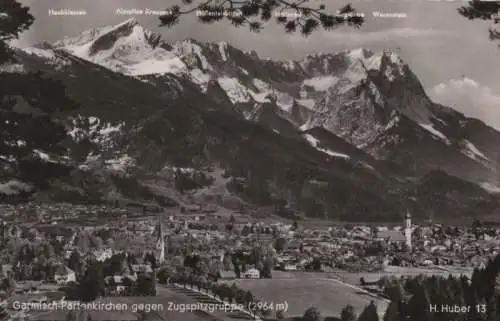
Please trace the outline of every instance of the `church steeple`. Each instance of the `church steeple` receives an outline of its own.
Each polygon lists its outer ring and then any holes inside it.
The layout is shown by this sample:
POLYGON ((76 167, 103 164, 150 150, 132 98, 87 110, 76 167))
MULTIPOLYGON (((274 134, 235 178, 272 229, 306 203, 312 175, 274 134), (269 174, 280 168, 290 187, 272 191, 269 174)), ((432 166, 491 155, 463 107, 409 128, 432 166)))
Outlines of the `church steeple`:
POLYGON ((406 245, 409 251, 410 250, 411 252, 412 246, 412 230, 411 215, 408 210, 405 216, 405 229, 404 229, 406 241, 406 245))
POLYGON ((160 216, 158 216, 157 229, 156 227, 157 243, 156 241, 157 247, 158 252, 159 250, 158 257, 158 263, 160 264, 164 264, 165 262, 165 238, 163 224, 160 216))

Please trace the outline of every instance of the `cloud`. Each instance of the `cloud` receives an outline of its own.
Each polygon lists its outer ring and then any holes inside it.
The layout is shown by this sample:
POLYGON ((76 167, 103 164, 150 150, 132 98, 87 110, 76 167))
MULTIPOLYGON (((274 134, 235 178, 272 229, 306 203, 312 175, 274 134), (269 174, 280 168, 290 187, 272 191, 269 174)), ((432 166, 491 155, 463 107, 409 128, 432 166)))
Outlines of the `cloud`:
POLYGON ((477 82, 468 78, 462 79, 453 79, 448 82, 437 85, 428 91, 429 96, 436 102, 449 106, 469 117, 477 118, 500 131, 500 93, 495 93, 489 88, 481 85, 477 82))

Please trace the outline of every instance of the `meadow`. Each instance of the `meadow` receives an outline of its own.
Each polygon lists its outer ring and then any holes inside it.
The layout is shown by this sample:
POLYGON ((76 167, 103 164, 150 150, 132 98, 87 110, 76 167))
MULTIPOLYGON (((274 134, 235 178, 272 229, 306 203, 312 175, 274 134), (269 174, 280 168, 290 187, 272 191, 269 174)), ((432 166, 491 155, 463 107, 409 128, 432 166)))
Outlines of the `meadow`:
POLYGON ((237 280, 236 284, 240 287, 246 290, 250 290, 253 294, 275 305, 287 305, 288 309, 285 313, 285 317, 290 317, 301 316, 307 308, 313 306, 319 309, 324 317, 338 317, 345 306, 350 304, 355 308, 358 314, 373 300, 377 305, 380 316, 384 313, 388 304, 387 300, 373 296, 355 286, 344 283, 338 280, 325 278, 279 278, 277 279, 243 280, 237 280))

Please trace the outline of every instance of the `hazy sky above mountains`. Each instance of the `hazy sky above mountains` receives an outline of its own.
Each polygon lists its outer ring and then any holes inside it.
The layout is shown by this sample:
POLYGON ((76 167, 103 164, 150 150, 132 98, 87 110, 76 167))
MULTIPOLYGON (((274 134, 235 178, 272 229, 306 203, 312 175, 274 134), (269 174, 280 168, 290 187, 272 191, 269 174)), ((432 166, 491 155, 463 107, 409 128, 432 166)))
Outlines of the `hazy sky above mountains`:
MULTIPOLYGON (((260 56, 278 59, 299 59, 309 52, 332 52, 348 48, 364 47, 376 50, 386 48, 397 51, 417 75, 433 99, 451 105, 456 109, 470 116, 480 118, 500 129, 500 48, 488 40, 488 22, 469 21, 456 13, 461 1, 436 3, 428 0, 355 0, 351 3, 359 11, 365 13, 367 22, 360 30, 341 28, 334 31, 320 31, 305 39, 300 35, 289 35, 273 23, 266 25, 266 29, 259 34, 250 33, 246 28, 232 28, 227 24, 203 25, 197 22, 194 16, 184 17, 180 24, 171 29, 158 28, 157 16, 136 16, 143 26, 162 33, 166 41, 181 40, 188 37, 203 41, 226 41, 236 47, 246 50, 255 49, 260 56), (372 18, 372 11, 405 13, 407 18, 372 18)), ((25 5, 29 5, 36 18, 34 26, 20 40, 21 46, 43 41, 53 42, 67 36, 74 36, 86 29, 118 23, 131 17, 114 14, 117 8, 149 8, 157 10, 165 9, 173 0, 21 0, 25 5), (49 16, 47 11, 51 9, 83 9, 87 11, 87 16, 72 17, 49 16)), ((333 12, 346 2, 335 0, 326 1, 328 9, 333 12)))

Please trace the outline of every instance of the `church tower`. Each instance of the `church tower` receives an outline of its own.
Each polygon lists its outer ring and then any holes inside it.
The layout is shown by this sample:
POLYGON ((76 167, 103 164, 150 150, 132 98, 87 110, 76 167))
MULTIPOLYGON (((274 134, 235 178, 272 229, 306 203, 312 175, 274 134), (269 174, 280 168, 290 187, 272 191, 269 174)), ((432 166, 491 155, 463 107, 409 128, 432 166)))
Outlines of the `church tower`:
POLYGON ((405 216, 405 227, 404 231, 405 235, 407 249, 411 251, 412 247, 412 229, 411 216, 408 210, 405 216))
POLYGON ((157 250, 159 251, 158 256, 158 263, 160 264, 164 264, 165 262, 165 238, 163 226, 160 216, 158 217, 157 230, 157 237, 158 235, 157 242, 157 250))

